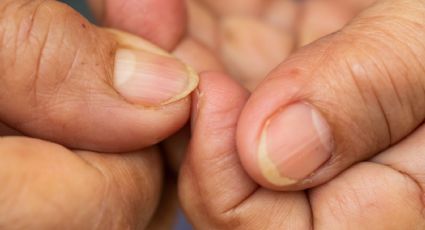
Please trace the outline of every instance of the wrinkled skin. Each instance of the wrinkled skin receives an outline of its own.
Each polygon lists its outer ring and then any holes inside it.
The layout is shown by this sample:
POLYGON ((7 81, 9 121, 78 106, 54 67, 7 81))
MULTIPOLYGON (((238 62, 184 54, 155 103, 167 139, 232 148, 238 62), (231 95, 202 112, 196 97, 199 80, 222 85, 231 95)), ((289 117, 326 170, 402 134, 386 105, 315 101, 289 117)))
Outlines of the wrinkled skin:
MULTIPOLYGON (((254 90, 270 71, 300 47, 342 28, 356 13, 354 9, 363 8, 370 4, 370 1, 358 1, 354 4, 342 0, 343 4, 335 0, 319 1, 307 1, 303 4, 288 0, 256 0, 244 1, 244 5, 236 1, 229 6, 227 1, 186 0, 188 16, 188 30, 185 41, 178 46, 174 54, 192 65, 199 71, 225 71, 250 91, 254 90), (320 20, 325 16, 329 18, 325 20, 320 20)), ((181 156, 186 151, 188 132, 186 131, 172 137, 170 141, 165 142, 166 149, 174 162, 181 162, 174 156, 181 156), (177 142, 177 149, 169 146, 175 146, 177 142)))
POLYGON ((179 196, 185 211, 195 229, 331 229, 421 229, 425 228, 424 207, 424 160, 423 156, 425 149, 423 142, 425 131, 423 127, 397 145, 382 152, 372 159, 358 163, 350 167, 327 183, 305 191, 289 192, 272 191, 261 186, 247 174, 239 159, 235 141, 237 119, 248 97, 248 92, 222 74, 216 73, 207 73, 202 76, 193 116, 194 120, 193 136, 188 154, 182 166, 179 182, 179 196), (232 91, 232 100, 225 104, 219 102, 229 97, 228 93, 232 91))
MULTIPOLYGON (((25 10, 37 9, 37 3, 43 3, 44 12, 61 12, 55 17, 49 14, 33 14, 47 26, 36 27, 42 39, 47 34, 48 24, 55 19, 56 33, 74 34, 65 37, 71 51, 76 51, 72 45, 82 44, 101 52, 87 52, 79 57, 93 63, 87 68, 71 66, 75 52, 62 52, 59 64, 47 67, 48 84, 39 84, 47 90, 41 92, 43 103, 36 103, 25 93, 35 85, 19 85, 20 76, 28 77, 42 54, 42 44, 36 39, 35 45, 19 40, 19 36, 2 35, 1 42, 23 42, 22 49, 34 46, 32 53, 19 62, 19 68, 11 68, 11 63, 20 56, 11 49, 2 49, 1 67, 4 92, 14 90, 15 105, 8 94, 0 95, 1 102, 11 109, 2 110, 0 132, 2 136, 23 134, 60 143, 70 149, 49 142, 22 137, 5 137, 0 139, 0 180, 5 184, 0 191, 0 229, 54 229, 59 227, 73 229, 160 229, 170 227, 174 206, 172 189, 163 186, 162 161, 157 147, 134 151, 162 141, 184 125, 189 115, 189 98, 157 110, 142 111, 143 115, 112 122, 99 110, 90 110, 84 113, 88 117, 120 132, 104 132, 102 125, 95 134, 89 133, 83 118, 68 128, 65 121, 78 116, 84 106, 67 101, 70 92, 81 98, 95 98, 94 102, 108 102, 110 94, 106 93, 97 98, 81 89, 81 85, 102 91, 109 88, 103 79, 112 68, 108 53, 116 47, 116 42, 95 26, 86 23, 89 33, 84 32, 79 22, 88 23, 68 7, 47 0, 41 1, 9 1, 0 8, 15 18, 26 14, 15 14, 16 2, 25 10), (85 76, 98 76, 85 81, 66 85, 59 98, 64 102, 51 101, 47 93, 59 86, 60 77, 69 72, 85 76), (162 124, 158 129, 148 133, 133 124, 154 124, 162 124), (67 61, 73 71, 59 66, 67 61), (68 150, 75 148, 89 149, 93 152, 68 150), (102 152, 133 152, 124 154, 106 154, 102 152), (57 116, 44 117, 51 109, 57 116), (23 101, 34 107, 17 106, 23 101), (74 109, 62 111, 69 106, 74 109)), ((397 84, 408 95, 395 110, 401 113, 389 120, 396 131, 388 143, 382 117, 376 106, 367 104, 376 120, 352 120, 366 125, 357 131, 360 135, 340 135, 354 138, 372 133, 367 144, 354 140, 343 148, 348 149, 359 146, 367 150, 356 149, 357 156, 344 161, 320 178, 310 178, 314 183, 296 185, 290 188, 274 187, 258 175, 255 162, 249 160, 249 152, 256 148, 250 145, 237 149, 237 126, 239 115, 255 108, 252 97, 245 108, 250 93, 221 73, 206 73, 201 78, 201 83, 194 97, 192 117, 192 137, 188 154, 183 163, 179 180, 179 195, 186 214, 197 229, 421 229, 425 227, 423 212, 423 128, 419 127, 422 111, 421 101, 414 102, 413 113, 405 113, 412 99, 423 98, 420 90, 411 90, 403 80, 397 84), (377 133, 369 132, 369 127, 378 128, 377 133), (390 121, 407 120, 402 124, 390 121), (276 192, 263 187, 272 187, 276 192)), ((421 28, 421 0, 412 8, 406 7, 406 1, 398 1, 394 24, 403 26, 387 27, 386 14, 360 34, 362 27, 351 27, 317 42, 312 41, 340 29, 369 5, 372 1, 308 1, 301 7, 289 2, 253 1, 226 5, 227 1, 193 1, 187 3, 190 16, 186 19, 183 1, 141 1, 91 0, 91 5, 102 24, 137 34, 170 51, 200 71, 211 70, 227 71, 248 89, 253 90, 264 77, 291 53, 290 61, 279 66, 254 94, 254 98, 268 98, 284 80, 283 76, 295 68, 310 71, 314 63, 323 63, 312 84, 306 84, 307 93, 329 103, 337 101, 339 110, 364 111, 352 106, 353 97, 344 90, 334 92, 338 101, 326 89, 341 85, 338 76, 342 69, 332 60, 322 61, 323 48, 330 44, 338 44, 335 49, 327 50, 327 55, 355 54, 366 42, 369 46, 364 61, 379 51, 385 67, 392 66, 393 73, 399 71, 400 58, 413 70, 402 76, 421 76, 422 44, 416 37, 423 37, 420 31, 403 28, 421 28), (373 39, 359 39, 358 46, 339 44, 339 40, 358 38, 375 31, 386 31, 378 47, 373 39), (405 43, 394 40, 397 34, 415 51, 398 56, 388 50, 388 46, 402 48, 405 43), (139 10, 158 13, 140 16, 139 10), (330 17, 323 26, 320 18, 330 17), (312 43, 308 46, 298 51, 298 47, 312 43), (158 26, 158 17, 165 26, 158 26), (253 49, 264 42, 268 45, 253 49), (123 14, 132 16, 121 19, 123 14)), ((162 144, 167 154, 174 156, 171 164, 178 168, 187 143, 188 133, 183 131, 162 144)), ((382 3, 363 14, 367 17, 356 19, 359 25, 368 25, 378 12, 395 15, 392 8, 382 3)), ((309 74, 304 73, 295 77, 309 83, 309 74)), ((62 44, 59 36, 53 36, 53 46, 62 44)), ((57 63, 57 52, 52 52, 49 62, 57 63)))
POLYGON ((0 139, 0 153, 1 159, 0 181, 2 181, 2 189, 0 193, 0 201, 2 199, 0 225, 1 229, 116 229, 145 229, 153 216, 160 199, 162 174, 161 158, 157 149, 153 148, 131 153, 118 155, 97 153, 84 151, 70 151, 58 145, 38 140, 21 137, 5 137, 0 139))
MULTIPOLYGON (((62 3, 49 0, 0 1, 0 82, 0 105, 0 169, 0 229, 169 229, 173 222, 175 206, 174 181, 165 183, 163 159, 158 147, 152 146, 169 136, 185 124, 189 116, 190 97, 157 109, 135 106, 123 100, 111 86, 110 81, 115 52, 119 43, 109 32, 91 24, 74 10, 62 3)), ((184 29, 185 9, 177 0, 175 6, 181 7, 180 11, 173 6, 156 5, 156 1, 143 6, 168 16, 172 11, 175 19, 161 28, 167 31, 167 27, 175 29, 174 33, 159 38, 147 36, 156 26, 148 19, 134 18, 139 24, 132 29, 143 28, 138 34, 144 35, 165 49, 170 49, 178 43, 184 29)), ((130 30, 116 18, 107 23, 130 30)), ((122 1, 108 1, 108 4, 116 4, 122 1)))
MULTIPOLYGON (((183 163, 179 180, 179 196, 185 211, 196 229, 425 229, 424 206, 424 160, 423 95, 423 86, 425 45, 423 20, 425 14, 423 1, 380 1, 373 5, 374 1, 305 1, 294 29, 297 33, 294 47, 310 44, 300 49, 293 48, 292 55, 269 74, 266 80, 258 86, 247 84, 252 78, 234 69, 229 69, 236 79, 250 89, 256 88, 252 95, 227 76, 219 73, 204 73, 194 100, 192 118, 192 136, 187 156, 183 163), (290 95, 290 87, 298 85, 301 89, 295 97, 305 98, 323 110, 327 117, 333 118, 331 124, 337 138, 336 158, 320 171, 298 184, 282 187, 271 184, 260 175, 255 157, 257 130, 272 111, 290 95)), ((201 34, 212 34, 206 28, 221 31, 224 22, 249 15, 260 23, 265 22, 257 16, 262 14, 246 9, 250 4, 230 9, 233 5, 220 5, 220 1, 197 1, 204 2, 203 14, 211 15, 210 20, 204 19, 206 27, 199 27, 199 39, 212 38, 201 34)), ((204 40, 210 47, 216 47, 225 66, 235 67, 227 61, 242 62, 247 68, 251 68, 249 58, 258 58, 259 55, 247 55, 243 52, 223 52, 222 38, 218 35, 215 41, 204 40)), ((250 29, 234 27, 243 31, 237 33, 243 34, 250 29)), ((241 35, 242 39, 251 39, 253 35, 241 35)), ((261 81, 266 74, 255 76, 261 81)), ((244 19, 233 23, 246 24, 244 19)), ((273 38, 263 42, 273 44, 273 38)), ((259 1, 249 1, 255 6, 259 1)))
MULTIPOLYGON (((114 64, 114 54, 121 44, 112 34, 90 23, 70 7, 53 0, 21 1, 10 0, 0 2, 1 19, 0 24, 1 44, 0 59, 1 85, 0 102, 2 109, 0 113, 0 156, 3 169, 0 173, 2 183, 0 197, 2 201, 0 223, 1 229, 52 229, 60 228, 75 229, 167 229, 174 223, 176 204, 175 182, 173 178, 165 178, 163 158, 158 147, 150 147, 171 135, 185 124, 189 116, 190 97, 186 97, 176 102, 153 109, 133 105, 122 99, 110 85, 114 64), (83 149, 92 151, 82 151, 73 149, 83 149), (18 226, 15 219, 20 219, 18 226), (38 138, 31 139, 23 136, 38 138)), ((180 1, 109 1, 89 1, 101 24, 138 35, 168 51, 173 50, 189 60, 195 60, 192 64, 196 69, 209 68, 215 65, 219 70, 221 65, 202 44, 183 36, 186 29, 186 14, 184 4, 180 1), (122 14, 135 16, 122 21, 122 14), (138 15, 139 10, 147 11, 150 15, 138 15), (199 61, 199 55, 206 58, 199 61)))

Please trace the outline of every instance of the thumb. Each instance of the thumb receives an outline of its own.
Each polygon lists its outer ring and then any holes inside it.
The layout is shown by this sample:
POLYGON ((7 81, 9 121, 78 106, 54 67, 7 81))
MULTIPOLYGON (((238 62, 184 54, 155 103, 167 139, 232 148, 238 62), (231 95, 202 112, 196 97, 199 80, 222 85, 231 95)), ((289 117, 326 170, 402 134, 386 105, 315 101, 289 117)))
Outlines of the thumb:
POLYGON ((42 0, 29 1, 17 0, 8 0, 0 2, 0 13, 2 17, 0 21, 0 120, 9 126, 29 135, 54 141, 71 147, 100 151, 129 151, 157 143, 183 126, 189 117, 190 103, 188 95, 197 86, 197 76, 189 67, 165 52, 145 41, 136 37, 116 31, 100 29, 90 24, 81 16, 66 5, 56 1, 42 0))
POLYGON ((238 145, 241 159, 247 171, 261 184, 271 188, 283 190, 296 190, 312 187, 328 180, 354 163, 368 158, 396 143, 413 131, 423 122, 425 115, 425 41, 420 38, 425 38, 424 1, 387 0, 379 2, 363 12, 341 31, 303 48, 278 67, 255 92, 250 99, 241 115, 238 130, 238 145))

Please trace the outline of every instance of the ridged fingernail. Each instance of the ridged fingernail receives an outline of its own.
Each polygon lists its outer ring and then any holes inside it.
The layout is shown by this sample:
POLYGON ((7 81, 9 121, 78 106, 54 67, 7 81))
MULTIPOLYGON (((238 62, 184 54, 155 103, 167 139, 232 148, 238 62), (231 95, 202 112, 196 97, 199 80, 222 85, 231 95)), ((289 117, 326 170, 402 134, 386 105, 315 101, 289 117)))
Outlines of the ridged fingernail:
POLYGON ((113 81, 115 89, 127 100, 133 103, 148 106, 159 106, 169 104, 175 102, 188 96, 196 87, 198 83, 198 75, 193 69, 178 59, 157 47, 135 36, 112 30, 107 30, 114 35, 119 44, 119 48, 116 50, 113 81))
POLYGON ((275 113, 266 123, 262 133, 258 151, 259 166, 264 177, 272 184, 276 186, 285 186, 297 183, 307 178, 330 159, 333 148, 333 141, 329 125, 322 115, 312 106, 306 103, 302 102, 290 105, 275 113))

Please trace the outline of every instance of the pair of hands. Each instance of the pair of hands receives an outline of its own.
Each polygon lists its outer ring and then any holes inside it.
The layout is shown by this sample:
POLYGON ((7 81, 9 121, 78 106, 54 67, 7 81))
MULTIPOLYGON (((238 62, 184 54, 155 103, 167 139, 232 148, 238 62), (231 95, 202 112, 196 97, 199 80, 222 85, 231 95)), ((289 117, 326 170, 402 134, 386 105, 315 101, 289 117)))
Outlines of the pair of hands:
MULTIPOLYGON (((424 48, 424 3, 420 1, 382 0, 362 11, 341 31, 298 50, 274 70, 252 95, 227 77, 217 73, 203 74, 193 100, 191 145, 182 166, 179 181, 179 194, 182 205, 195 227, 202 229, 379 229, 423 229, 423 140, 425 133, 420 126, 425 115, 423 102, 424 48), (311 188, 307 193, 299 190, 311 188)), ((0 120, 15 130, 2 129, 3 136, 18 131, 24 134, 62 144, 71 149, 82 149, 95 151, 71 151, 55 144, 33 139, 10 137, 1 139, 1 157, 0 178, 4 185, 0 195, 2 201, 0 226, 9 229, 35 228, 54 229, 66 224, 72 229, 101 229, 144 228, 150 224, 160 198, 162 179, 161 157, 157 148, 133 152, 160 142, 183 126, 188 118, 191 101, 188 95, 197 85, 197 77, 186 65, 137 37, 93 26, 71 9, 55 1, 8 1, 0 3, 2 15, 0 64, 2 72, 0 98, 0 120), (125 154, 101 154, 107 152, 121 152, 125 154)), ((183 2, 166 0, 138 1, 107 1, 91 1, 97 15, 107 25, 144 37, 168 50, 176 49, 175 54, 193 65, 198 71, 221 68, 219 60, 244 82, 250 82, 256 75, 239 67, 252 61, 231 57, 240 53, 231 44, 214 48, 214 44, 193 35, 201 35, 193 24, 182 44, 178 44, 184 32, 185 15, 183 2)), ((229 31, 228 12, 221 11, 219 1, 203 1, 208 6, 229 31)), ((245 9, 236 4, 223 9, 251 15, 265 1, 250 1, 252 8, 245 9)), ((293 44, 309 43, 309 36, 294 38, 293 44)), ((252 66, 254 71, 265 72, 270 66, 252 66)), ((231 19, 230 27, 238 24, 243 19, 231 19)), ((255 83, 246 83, 251 88, 255 83)))

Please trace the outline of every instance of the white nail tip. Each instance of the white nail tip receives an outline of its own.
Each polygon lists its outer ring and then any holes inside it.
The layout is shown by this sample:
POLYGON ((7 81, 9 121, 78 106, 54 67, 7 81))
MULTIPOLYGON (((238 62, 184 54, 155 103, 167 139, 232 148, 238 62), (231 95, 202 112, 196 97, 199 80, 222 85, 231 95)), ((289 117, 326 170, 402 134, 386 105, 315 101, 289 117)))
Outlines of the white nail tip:
POLYGON ((188 81, 186 89, 181 93, 170 99, 162 103, 162 105, 169 104, 173 102, 177 101, 185 97, 195 90, 198 85, 199 81, 199 78, 197 73, 194 69, 187 65, 185 65, 188 75, 188 81))
POLYGON ((268 121, 265 125, 263 131, 261 135, 260 141, 258 149, 258 160, 260 169, 262 174, 268 182, 276 186, 287 186, 293 184, 294 184, 298 181, 280 175, 279 171, 275 163, 273 163, 272 159, 270 159, 267 149, 267 129, 269 125, 270 121, 268 121))

